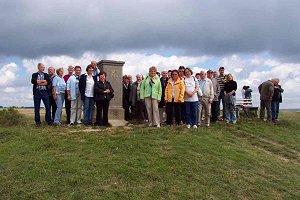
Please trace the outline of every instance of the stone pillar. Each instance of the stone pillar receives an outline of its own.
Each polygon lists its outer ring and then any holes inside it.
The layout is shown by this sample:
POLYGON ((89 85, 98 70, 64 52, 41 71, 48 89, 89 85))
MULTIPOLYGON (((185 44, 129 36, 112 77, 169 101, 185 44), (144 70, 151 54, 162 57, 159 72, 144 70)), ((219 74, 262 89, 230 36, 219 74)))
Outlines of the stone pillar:
POLYGON ((122 101, 123 89, 122 85, 123 65, 126 63, 122 61, 104 60, 102 60, 97 63, 98 68, 102 71, 106 72, 107 76, 107 82, 108 80, 111 84, 114 90, 114 98, 110 101, 109 112, 109 122, 114 126, 116 122, 114 121, 117 120, 124 120, 124 110, 122 106, 122 101))

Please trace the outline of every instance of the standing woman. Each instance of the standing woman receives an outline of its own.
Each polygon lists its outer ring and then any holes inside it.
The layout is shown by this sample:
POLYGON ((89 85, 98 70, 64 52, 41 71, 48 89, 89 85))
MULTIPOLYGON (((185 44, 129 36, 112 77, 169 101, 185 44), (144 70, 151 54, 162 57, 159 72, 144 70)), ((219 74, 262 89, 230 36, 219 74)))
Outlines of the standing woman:
POLYGON ((63 78, 63 72, 64 74, 63 68, 60 68, 56 70, 57 76, 54 77, 53 82, 53 97, 56 103, 57 107, 57 109, 55 113, 54 122, 55 125, 61 125, 61 119, 62 109, 64 101, 66 88, 66 83, 63 78))
POLYGON ((225 117, 227 125, 231 120, 234 123, 232 124, 236 124, 237 119, 236 116, 236 96, 235 98, 237 87, 237 82, 233 80, 233 77, 231 73, 230 72, 227 76, 227 80, 224 86, 224 92, 225 98, 224 96, 224 101, 225 107, 224 105, 225 111, 225 117))
POLYGON ((190 128, 192 126, 193 128, 197 128, 197 122, 198 102, 198 95, 197 95, 199 88, 199 84, 198 80, 194 77, 192 75, 193 73, 191 69, 190 68, 186 68, 184 72, 185 76, 184 82, 185 84, 185 93, 184 97, 185 111, 185 118, 187 126, 187 128, 190 128))
POLYGON ((140 94, 140 99, 142 100, 144 99, 147 111, 149 123, 149 126, 155 126, 159 128, 160 126, 160 122, 158 104, 160 101, 162 94, 162 89, 160 79, 156 74, 157 70, 158 69, 154 66, 153 66, 149 68, 149 75, 146 76, 141 85, 140 94))
POLYGON ((86 69, 86 74, 81 75, 79 82, 79 89, 81 94, 81 98, 84 104, 84 125, 92 125, 92 113, 94 105, 94 84, 96 81, 96 77, 92 75, 94 70, 93 67, 90 65, 88 65, 86 69))
POLYGON ((185 88, 183 80, 179 77, 179 73, 178 70, 173 70, 171 74, 171 78, 168 81, 168 83, 165 90, 166 113, 167 113, 167 125, 169 126, 172 124, 173 120, 173 109, 174 111, 176 124, 179 125, 181 120, 181 108, 183 104, 184 100, 185 88))
POLYGON ((111 82, 106 81, 106 73, 104 72, 100 72, 99 75, 99 82, 98 80, 95 84, 94 90, 96 106, 97 106, 96 120, 95 125, 98 126, 108 126, 108 115, 109 103, 111 99, 112 99, 114 95, 114 91, 110 83, 111 82))

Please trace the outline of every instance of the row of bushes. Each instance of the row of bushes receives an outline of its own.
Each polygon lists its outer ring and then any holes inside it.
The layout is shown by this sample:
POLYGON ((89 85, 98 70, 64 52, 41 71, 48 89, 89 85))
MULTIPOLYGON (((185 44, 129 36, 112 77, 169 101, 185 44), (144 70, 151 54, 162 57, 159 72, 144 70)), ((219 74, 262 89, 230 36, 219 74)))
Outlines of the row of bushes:
POLYGON ((24 115, 20 114, 16 109, 12 108, 10 108, 6 109, 0 110, 0 126, 6 126, 21 125, 24 121, 24 115))

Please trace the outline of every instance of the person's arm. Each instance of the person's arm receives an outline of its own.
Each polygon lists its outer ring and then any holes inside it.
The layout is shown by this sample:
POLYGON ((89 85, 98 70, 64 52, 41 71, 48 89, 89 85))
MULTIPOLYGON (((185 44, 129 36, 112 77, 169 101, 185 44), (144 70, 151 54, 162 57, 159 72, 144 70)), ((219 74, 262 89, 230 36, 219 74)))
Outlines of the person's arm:
POLYGON ((180 86, 179 91, 179 102, 184 102, 185 87, 185 85, 183 81, 181 79, 180 83, 181 81, 179 88, 180 86))
POLYGON ((212 81, 210 81, 210 86, 209 84, 210 89, 209 102, 210 103, 212 103, 214 98, 214 90, 212 81))
POLYGON ((162 92, 162 88, 161 83, 159 78, 157 82, 158 82, 158 102, 162 101, 161 100, 162 92))
POLYGON ((141 84, 140 91, 140 99, 143 100, 144 99, 145 87, 145 80, 147 79, 144 79, 141 84))

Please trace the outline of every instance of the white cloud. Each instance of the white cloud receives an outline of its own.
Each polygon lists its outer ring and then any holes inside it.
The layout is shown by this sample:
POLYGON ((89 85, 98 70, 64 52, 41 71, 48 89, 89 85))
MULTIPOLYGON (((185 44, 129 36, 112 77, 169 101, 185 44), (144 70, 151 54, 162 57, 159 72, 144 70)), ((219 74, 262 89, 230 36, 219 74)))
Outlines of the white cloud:
POLYGON ((17 73, 18 69, 16 63, 11 63, 4 65, 0 70, 0 86, 5 86, 10 85, 14 82, 17 77, 17 73))
POLYGON ((151 66, 157 66, 159 72, 160 71, 172 69, 178 69, 179 66, 183 65, 187 67, 190 66, 197 64, 202 63, 208 58, 204 56, 200 57, 178 56, 173 56, 167 57, 160 55, 155 54, 149 55, 138 53, 126 53, 124 54, 111 54, 107 55, 107 59, 118 60, 125 61, 125 65, 123 70, 123 74, 130 74, 134 75, 138 73, 145 74, 148 72, 148 68, 151 66))
POLYGON ((104 59, 99 56, 101 55, 96 55, 95 53, 89 52, 85 52, 83 55, 78 58, 63 55, 59 56, 44 56, 40 58, 36 59, 23 59, 22 63, 25 68, 26 68, 27 72, 32 73, 37 71, 37 64, 40 63, 44 63, 46 67, 47 68, 51 66, 56 67, 54 68, 62 67, 66 70, 69 65, 73 65, 74 66, 78 65, 82 67, 83 71, 85 71, 85 67, 93 60, 100 61, 98 60, 104 59))
MULTIPOLYGON (((300 90, 296 90, 296 88, 300 88, 300 63, 281 63, 275 59, 265 59, 259 56, 249 59, 243 59, 236 55, 232 55, 231 57, 225 57, 219 62, 220 66, 224 66, 226 70, 226 73, 230 72, 234 74, 234 78, 238 83, 238 97, 241 98, 241 90, 243 85, 248 85, 252 88, 253 92, 253 99, 255 104, 259 106, 259 95, 257 89, 258 85, 267 80, 274 78, 280 78, 280 83, 285 90, 283 94, 283 101, 282 108, 290 108, 296 104, 295 99, 300 96, 300 90)), ((300 106, 300 104, 298 104, 298 109, 300 106)))

